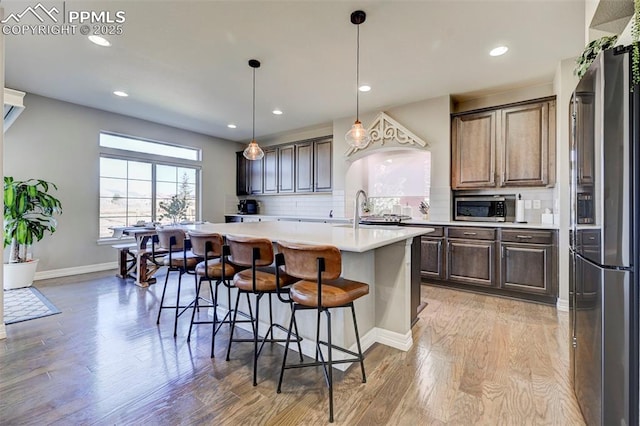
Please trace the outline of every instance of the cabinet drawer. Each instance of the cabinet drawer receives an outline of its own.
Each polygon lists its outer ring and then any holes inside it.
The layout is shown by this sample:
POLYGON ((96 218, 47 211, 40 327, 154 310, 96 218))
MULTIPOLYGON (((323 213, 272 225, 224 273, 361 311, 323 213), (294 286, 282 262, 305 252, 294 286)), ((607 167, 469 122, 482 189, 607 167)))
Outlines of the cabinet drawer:
POLYGON ((426 226, 434 229, 434 231, 427 234, 422 235, 422 238, 436 238, 443 237, 444 235, 444 227, 440 226, 426 226))
POLYGON ((553 231, 524 230, 512 229, 503 229, 501 232, 501 242, 508 242, 529 243, 533 244, 552 244, 553 240, 553 231))
POLYGON ((495 240, 495 229, 487 228, 456 227, 448 227, 448 237, 451 238, 469 239, 480 240, 495 240))

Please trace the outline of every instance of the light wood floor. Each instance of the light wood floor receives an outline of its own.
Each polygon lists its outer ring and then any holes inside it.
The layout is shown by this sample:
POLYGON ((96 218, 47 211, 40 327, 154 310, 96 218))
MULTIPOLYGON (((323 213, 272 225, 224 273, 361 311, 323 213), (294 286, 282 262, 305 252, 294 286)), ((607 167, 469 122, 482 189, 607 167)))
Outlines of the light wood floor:
MULTIPOLYGON (((281 395, 275 392, 282 346, 267 347, 260 359, 259 385, 251 386, 251 344, 235 344, 231 362, 224 359, 227 329, 217 337, 216 358, 210 359, 210 326, 200 325, 190 343, 186 342, 189 318, 181 318, 177 339, 172 336, 172 313, 165 312, 159 327, 155 325, 161 285, 142 289, 107 273, 36 282, 36 286, 63 312, 57 315, 7 326, 8 339, 0 341, 0 424, 217 424, 253 424, 286 425, 327 423, 327 392, 319 369, 288 370, 281 395)), ((568 316, 550 307, 423 285, 423 301, 428 303, 413 331, 414 347, 407 353, 376 344, 365 355, 368 383, 362 384, 358 366, 336 375, 336 424, 361 425, 579 425, 584 424, 570 387, 569 374, 568 316)))

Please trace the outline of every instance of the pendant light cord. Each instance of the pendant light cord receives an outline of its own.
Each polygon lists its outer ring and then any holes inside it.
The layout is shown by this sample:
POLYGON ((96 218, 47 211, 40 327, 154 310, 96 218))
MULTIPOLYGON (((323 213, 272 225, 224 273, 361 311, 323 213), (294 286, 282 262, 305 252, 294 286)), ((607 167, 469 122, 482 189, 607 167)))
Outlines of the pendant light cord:
POLYGON ((359 121, 359 55, 360 57, 359 52, 360 48, 359 43, 359 27, 360 25, 358 23, 357 28, 357 51, 356 72, 356 81, 357 85, 356 90, 356 121, 359 121))
POLYGON ((253 102, 252 121, 252 141, 255 141, 255 74, 256 72, 254 67, 253 69, 253 99, 252 104, 253 102))

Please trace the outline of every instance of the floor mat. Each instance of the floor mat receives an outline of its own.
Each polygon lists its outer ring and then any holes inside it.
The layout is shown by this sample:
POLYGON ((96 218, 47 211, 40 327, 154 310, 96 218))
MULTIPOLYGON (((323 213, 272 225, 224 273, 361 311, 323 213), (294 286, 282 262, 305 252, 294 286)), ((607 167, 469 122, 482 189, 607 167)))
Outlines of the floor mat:
POLYGON ((34 287, 27 287, 25 288, 6 290, 4 292, 4 321, 6 325, 61 313, 51 302, 34 287))

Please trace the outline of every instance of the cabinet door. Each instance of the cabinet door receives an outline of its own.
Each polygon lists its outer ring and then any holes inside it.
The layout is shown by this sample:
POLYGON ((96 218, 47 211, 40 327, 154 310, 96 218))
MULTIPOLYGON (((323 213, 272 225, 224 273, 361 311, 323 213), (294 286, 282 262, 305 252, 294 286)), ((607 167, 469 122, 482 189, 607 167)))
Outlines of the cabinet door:
POLYGON ((264 158, 259 160, 247 160, 249 172, 249 192, 252 194, 259 194, 263 193, 263 168, 264 158))
POLYGON ((294 192, 294 145, 289 146, 284 146, 278 149, 278 177, 279 183, 278 192, 294 192))
POLYGON ((265 149, 264 151, 263 166, 264 170, 263 175, 263 193, 276 193, 278 190, 278 153, 277 149, 273 150, 269 150, 265 149))
POLYGON ((309 192, 313 191, 313 143, 307 143, 295 144, 295 192, 309 192))
POLYGON ((546 186, 549 182, 549 136, 550 132, 549 125, 549 102, 538 103, 507 108, 501 110, 501 125, 500 140, 502 173, 500 175, 500 186, 546 186))
POLYGON ((595 144, 594 140, 595 132, 595 108, 593 94, 589 93, 578 93, 576 96, 576 106, 575 139, 577 155, 577 183, 580 185, 594 185, 594 158, 595 154, 594 150, 595 144))
POLYGON ((236 195, 246 195, 250 194, 250 177, 249 161, 243 156, 243 152, 236 152, 236 195))
POLYGON ((422 237, 421 242, 421 276, 424 278, 441 280, 444 279, 443 256, 443 238, 434 239, 422 237))
POLYGON ((323 140, 314 142, 314 190, 317 192, 331 191, 332 187, 332 139, 323 140))
POLYGON ((496 111, 478 113, 455 117, 452 123, 452 187, 455 189, 495 187, 495 177, 496 111))
POLYGON ((553 262, 551 245, 501 243, 501 288, 538 294, 553 295, 555 290, 552 284, 553 262))
POLYGON ((494 274, 495 256, 494 249, 495 243, 492 241, 468 240, 448 240, 447 245, 447 267, 446 276, 449 281, 461 283, 478 285, 487 287, 495 284, 494 274))

